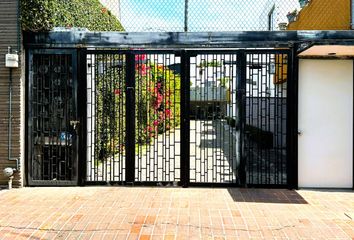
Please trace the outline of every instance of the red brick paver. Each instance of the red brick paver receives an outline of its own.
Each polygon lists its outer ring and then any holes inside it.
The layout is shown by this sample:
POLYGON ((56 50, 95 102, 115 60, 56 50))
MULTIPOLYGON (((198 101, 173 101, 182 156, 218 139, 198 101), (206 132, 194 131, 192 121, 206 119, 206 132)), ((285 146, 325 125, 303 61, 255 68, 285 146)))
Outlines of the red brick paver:
POLYGON ((0 239, 145 239, 226 239, 354 239, 354 191, 330 191, 302 190, 298 191, 257 189, 204 189, 116 187, 78 187, 66 188, 26 188, 0 192, 0 239))

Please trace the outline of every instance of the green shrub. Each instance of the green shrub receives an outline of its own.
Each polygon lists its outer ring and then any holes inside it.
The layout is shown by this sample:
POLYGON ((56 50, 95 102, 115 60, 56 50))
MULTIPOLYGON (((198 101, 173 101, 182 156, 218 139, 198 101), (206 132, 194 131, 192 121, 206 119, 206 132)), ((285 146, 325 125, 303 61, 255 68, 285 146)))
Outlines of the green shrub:
POLYGON ((38 32, 43 31, 49 31, 56 27, 80 27, 89 29, 91 31, 125 31, 118 19, 97 0, 21 0, 21 19, 22 29, 26 31, 38 32))
POLYGON ((148 144, 160 134, 173 129, 180 124, 180 76, 174 73, 166 67, 162 65, 157 65, 153 63, 147 65, 143 64, 137 69, 142 77, 136 79, 136 90, 139 94, 136 94, 136 113, 137 119, 136 124, 136 128, 138 132, 136 142, 138 144, 148 144), (141 69, 142 66, 144 70, 141 69))
MULTIPOLYGON (((110 157, 112 157, 116 154, 120 154, 124 152, 125 146, 125 99, 125 69, 123 68, 110 66, 101 73, 100 73, 98 68, 95 68, 94 76, 96 76, 95 97, 95 106, 96 110, 95 117, 95 132, 98 137, 95 141, 95 154, 100 161, 103 161, 110 157)), ((118 61, 121 59, 112 57, 103 58, 99 56, 96 59, 96 64, 103 62, 109 62, 118 61)))
MULTIPOLYGON (((135 123, 136 132, 135 137, 136 146, 143 146, 149 144, 161 134, 171 130, 180 125, 180 76, 163 65, 149 62, 148 64, 136 64, 135 113, 136 118, 135 123)), ((125 127, 126 121, 125 117, 126 113, 125 104, 125 68, 111 68, 100 74, 97 67, 95 70, 96 82, 95 90, 96 96, 96 113, 95 117, 96 131, 97 138, 95 144, 95 154, 100 161, 103 161, 118 154, 122 154, 125 150, 125 127)), ((111 62, 114 60, 106 57, 106 59, 96 58, 96 63, 98 66, 100 61, 111 62)), ((145 55, 137 55, 137 58, 145 58, 145 55)))

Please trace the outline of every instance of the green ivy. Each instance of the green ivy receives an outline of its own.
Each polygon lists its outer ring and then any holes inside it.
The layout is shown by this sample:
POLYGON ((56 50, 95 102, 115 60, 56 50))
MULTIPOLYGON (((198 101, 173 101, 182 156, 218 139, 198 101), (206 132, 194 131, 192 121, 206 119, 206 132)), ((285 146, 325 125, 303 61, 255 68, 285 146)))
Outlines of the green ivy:
POLYGON ((89 29, 91 31, 125 31, 118 19, 106 8, 97 0, 21 0, 21 17, 22 29, 26 31, 38 32, 41 31, 49 31, 56 27, 80 27, 89 29))

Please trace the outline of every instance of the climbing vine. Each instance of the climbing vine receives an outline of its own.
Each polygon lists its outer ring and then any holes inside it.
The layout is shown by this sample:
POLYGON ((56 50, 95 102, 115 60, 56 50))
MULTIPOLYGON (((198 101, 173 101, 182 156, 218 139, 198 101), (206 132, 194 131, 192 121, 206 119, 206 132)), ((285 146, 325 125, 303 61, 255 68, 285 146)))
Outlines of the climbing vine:
POLYGON ((68 28, 75 27, 79 27, 86 28, 91 31, 125 31, 118 19, 106 8, 97 0, 21 0, 21 23, 23 31, 30 31, 34 32, 49 31, 56 27, 64 27, 68 28))

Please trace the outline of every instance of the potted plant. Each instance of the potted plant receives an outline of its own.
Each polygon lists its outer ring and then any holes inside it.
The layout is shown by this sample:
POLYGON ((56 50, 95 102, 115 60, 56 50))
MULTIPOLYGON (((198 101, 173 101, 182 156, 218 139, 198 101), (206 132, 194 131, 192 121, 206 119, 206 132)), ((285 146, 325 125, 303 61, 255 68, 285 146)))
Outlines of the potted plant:
POLYGON ((297 14, 297 10, 295 9, 294 11, 290 12, 289 11, 287 15, 286 15, 288 19, 289 23, 292 22, 294 22, 296 18, 297 14))
POLYGON ((306 6, 309 2, 309 0, 299 0, 300 7, 302 8, 306 6))

